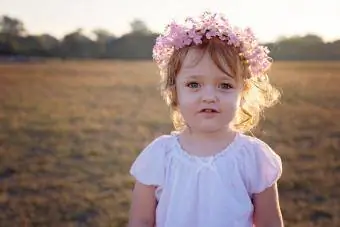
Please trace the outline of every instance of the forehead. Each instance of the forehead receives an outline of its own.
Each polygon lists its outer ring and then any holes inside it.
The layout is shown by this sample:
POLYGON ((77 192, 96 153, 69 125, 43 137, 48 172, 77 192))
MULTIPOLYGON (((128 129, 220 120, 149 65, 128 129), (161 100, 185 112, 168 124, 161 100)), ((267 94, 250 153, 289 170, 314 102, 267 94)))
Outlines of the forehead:
POLYGON ((227 63, 221 59, 219 59, 219 64, 220 62, 221 67, 223 67, 223 72, 212 59, 208 51, 206 51, 195 49, 189 49, 182 63, 182 65, 178 75, 178 77, 198 76, 220 77, 224 78, 226 77, 231 78, 233 77, 231 73, 231 71, 227 63))

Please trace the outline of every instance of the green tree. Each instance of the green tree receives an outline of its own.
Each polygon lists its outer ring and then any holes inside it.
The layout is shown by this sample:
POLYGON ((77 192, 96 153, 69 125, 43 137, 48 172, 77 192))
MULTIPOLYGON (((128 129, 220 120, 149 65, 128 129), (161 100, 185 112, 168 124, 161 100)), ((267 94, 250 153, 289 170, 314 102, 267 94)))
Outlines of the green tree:
POLYGON ((152 33, 149 29, 145 22, 139 19, 136 19, 134 20, 130 23, 131 31, 131 33, 148 34, 151 34, 152 33))
POLYGON ((78 29, 73 32, 66 34, 61 42, 61 52, 63 57, 78 57, 82 58, 93 57, 97 54, 97 50, 95 42, 83 34, 83 30, 82 29, 78 29))
POLYGON ((112 34, 112 33, 104 29, 96 29, 91 32, 95 35, 96 38, 96 41, 102 43, 107 43, 107 42, 117 38, 112 34))
POLYGON ((101 58, 107 56, 108 47, 112 41, 114 41, 116 38, 112 33, 104 29, 96 29, 91 32, 96 36, 97 56, 101 58))
POLYGON ((7 34, 13 36, 21 36, 25 34, 26 32, 23 22, 18 19, 9 17, 5 15, 0 18, 0 33, 5 34, 7 34))

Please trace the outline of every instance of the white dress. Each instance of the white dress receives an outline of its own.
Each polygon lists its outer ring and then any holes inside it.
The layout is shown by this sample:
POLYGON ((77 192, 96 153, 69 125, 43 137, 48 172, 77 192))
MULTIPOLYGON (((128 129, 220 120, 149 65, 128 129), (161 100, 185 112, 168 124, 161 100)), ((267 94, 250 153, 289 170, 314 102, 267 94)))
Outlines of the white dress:
POLYGON ((252 216, 253 212, 252 195, 262 191, 276 182, 282 174, 282 166, 280 157, 264 142, 256 138, 238 133, 232 143, 219 153, 213 156, 203 157, 194 156, 183 150, 178 140, 178 134, 164 135, 160 136, 150 143, 139 155, 131 167, 130 172, 138 181, 144 184, 156 186, 155 196, 158 202, 156 210, 156 227, 253 227, 252 216))

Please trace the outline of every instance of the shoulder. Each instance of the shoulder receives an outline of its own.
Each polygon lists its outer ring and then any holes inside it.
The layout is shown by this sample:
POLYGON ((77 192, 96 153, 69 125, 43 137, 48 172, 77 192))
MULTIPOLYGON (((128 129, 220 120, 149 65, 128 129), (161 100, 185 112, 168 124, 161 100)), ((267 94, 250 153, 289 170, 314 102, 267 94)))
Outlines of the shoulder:
POLYGON ((161 135, 160 135, 154 138, 151 142, 151 144, 160 144, 164 145, 169 143, 173 138, 173 135, 169 134, 163 134, 161 135))
POLYGON ((260 139, 254 136, 250 136, 245 134, 241 134, 242 140, 243 138, 243 142, 246 146, 250 147, 265 146, 270 146, 267 143, 260 139))
POLYGON ((242 162, 242 171, 248 187, 251 193, 256 193, 260 192, 274 184, 281 176, 282 172, 282 163, 281 158, 267 143, 262 140, 258 138, 242 134, 242 143, 243 147, 240 151, 240 162, 242 162))
POLYGON ((256 137, 249 136, 244 134, 241 135, 242 139, 243 151, 247 156, 254 158, 259 158, 263 156, 270 158, 278 159, 282 160, 281 159, 278 153, 276 153, 270 145, 264 141, 256 137))
POLYGON ((151 185, 160 185, 163 181, 164 175, 163 175, 166 164, 167 155, 171 149, 172 141, 173 137, 170 135, 162 135, 155 138, 145 147, 140 151, 132 165, 130 169, 130 174, 132 175, 143 184, 151 185))
POLYGON ((149 157, 147 158, 155 157, 159 157, 164 156, 167 152, 171 150, 171 147, 173 143, 173 136, 168 134, 165 134, 158 136, 151 140, 139 153, 137 157, 137 159, 143 157, 149 157))
POLYGON ((166 150, 166 148, 170 148, 172 144, 173 140, 173 136, 168 134, 164 134, 156 137, 147 144, 145 148, 143 148, 142 153, 151 152, 165 152, 166 150))

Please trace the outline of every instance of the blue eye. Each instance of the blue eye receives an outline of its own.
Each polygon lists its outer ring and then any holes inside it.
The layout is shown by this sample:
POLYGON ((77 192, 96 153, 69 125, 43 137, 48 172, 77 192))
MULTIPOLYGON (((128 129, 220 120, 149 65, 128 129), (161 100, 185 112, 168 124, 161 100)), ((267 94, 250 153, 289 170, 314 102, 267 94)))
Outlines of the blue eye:
POLYGON ((199 83, 195 82, 189 82, 189 84, 188 82, 186 86, 190 88, 199 88, 200 84, 199 86, 199 83))
POLYGON ((219 86, 223 89, 230 89, 234 87, 229 83, 223 83, 219 86))

